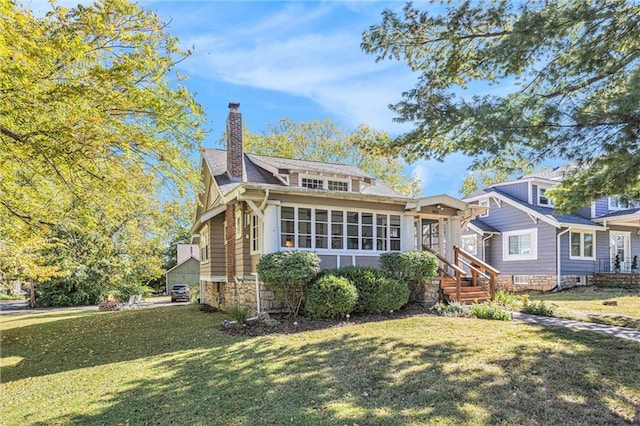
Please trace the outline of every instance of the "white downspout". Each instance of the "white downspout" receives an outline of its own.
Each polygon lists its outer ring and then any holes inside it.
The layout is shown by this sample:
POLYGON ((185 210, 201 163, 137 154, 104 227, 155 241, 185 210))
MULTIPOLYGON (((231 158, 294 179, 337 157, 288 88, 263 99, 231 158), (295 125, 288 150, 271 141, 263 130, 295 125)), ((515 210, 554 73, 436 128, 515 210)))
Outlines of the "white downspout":
POLYGON ((571 226, 565 230, 561 232, 557 235, 557 288, 559 289, 561 286, 561 236, 565 234, 571 230, 571 226))

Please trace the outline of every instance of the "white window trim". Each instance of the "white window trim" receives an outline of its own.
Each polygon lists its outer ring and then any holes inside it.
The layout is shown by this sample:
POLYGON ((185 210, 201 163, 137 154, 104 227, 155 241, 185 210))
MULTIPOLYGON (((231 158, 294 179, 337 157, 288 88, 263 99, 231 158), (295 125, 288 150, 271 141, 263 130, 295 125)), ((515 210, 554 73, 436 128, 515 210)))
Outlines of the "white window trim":
POLYGON ((203 264, 210 263, 210 252, 211 248, 210 243, 210 231, 208 226, 203 228, 203 231, 201 232, 200 245, 201 253, 200 251, 201 263, 203 264), (207 250, 207 246, 210 248, 207 250))
MULTIPOLYGON (((286 247, 282 245, 282 230, 278 236, 280 250, 289 250, 312 251, 321 254, 343 253, 350 255, 378 255, 391 251, 398 252, 402 251, 402 216, 401 212, 386 211, 375 211, 351 208, 320 207, 309 205, 282 204, 281 207, 294 208, 294 243, 293 247, 286 247), (361 246, 362 240, 362 213, 369 213, 373 215, 373 234, 371 238, 373 242, 373 249, 351 249, 347 248, 348 230, 347 212, 358 212, 358 236, 359 246, 361 246), (308 248, 304 248, 298 247, 299 226, 298 211, 299 208, 307 208, 311 209, 311 215, 312 233, 311 235, 312 247, 308 248), (315 215, 315 210, 326 210, 328 213, 328 248, 316 248, 315 215), (331 249, 331 243, 332 234, 331 231, 331 211, 341 211, 343 214, 343 249, 331 249), (378 214, 387 216, 387 225, 386 250, 377 250, 377 245, 378 233, 376 217, 378 214), (398 237, 391 237, 391 216, 396 216, 400 217, 399 233, 398 237), (390 249, 392 241, 398 241, 400 249, 395 251, 390 249)), ((281 210, 279 210, 278 220, 281 225, 282 219, 281 210)))
POLYGON ((258 216, 253 212, 249 214, 250 220, 249 232, 250 236, 249 240, 250 248, 250 254, 260 254, 262 251, 262 240, 261 236, 262 232, 261 233, 262 224, 258 216), (257 250, 254 250, 254 227, 257 233, 256 240, 257 238, 257 250), (254 225, 254 220, 256 220, 255 228, 254 225))
POLYGON ((611 196, 607 197, 607 204, 608 210, 613 211, 625 210, 626 208, 627 207, 620 206, 616 196, 611 196), (615 201, 616 205, 612 205, 612 201, 615 201))
POLYGON ((489 216, 490 208, 490 200, 488 199, 484 200, 480 200, 478 204, 479 206, 483 206, 488 208, 486 212, 477 216, 480 218, 485 218, 489 216))
POLYGON ((333 192, 352 192, 352 183, 351 179, 347 178, 326 176, 314 175, 302 174, 298 174, 298 186, 303 187, 302 183, 302 179, 311 179, 318 180, 322 182, 322 188, 320 188, 324 190, 328 190, 328 182, 331 181, 339 182, 343 182, 347 184, 347 191, 337 191, 333 190, 333 192))
POLYGON ((520 230, 505 232, 502 233, 503 257, 503 261, 537 260, 538 256, 538 228, 529 228, 520 230), (509 237, 516 235, 524 235, 529 233, 531 236, 531 254, 525 254, 509 255, 509 237))
POLYGON ((588 230, 572 229, 569 233, 568 243, 569 245, 569 256, 570 260, 596 260, 596 232, 588 230), (573 256, 571 253, 571 234, 575 234, 573 233, 580 234, 580 256, 573 256), (592 249, 592 256, 584 256, 584 234, 590 234, 593 236, 592 249))
POLYGON ((542 185, 538 184, 537 187, 537 199, 536 201, 538 206, 547 207, 554 207, 553 201, 547 196, 543 197, 549 202, 547 204, 541 203, 541 190, 544 190, 545 192, 553 186, 549 185, 542 185))

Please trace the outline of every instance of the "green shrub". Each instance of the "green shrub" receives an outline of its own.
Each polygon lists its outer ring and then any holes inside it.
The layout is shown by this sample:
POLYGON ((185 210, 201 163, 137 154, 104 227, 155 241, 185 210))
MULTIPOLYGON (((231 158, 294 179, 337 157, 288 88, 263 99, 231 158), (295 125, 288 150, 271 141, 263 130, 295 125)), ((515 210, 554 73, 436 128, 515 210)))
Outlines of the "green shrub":
POLYGON ((355 312, 381 313, 399 309, 407 303, 409 299, 409 291, 408 286, 405 282, 389 277, 382 271, 372 267, 351 266, 324 272, 330 274, 348 279, 356 287, 358 294, 358 300, 354 309, 355 312))
POLYGON ((528 301, 522 306, 522 312, 529 314, 535 315, 546 316, 553 316, 555 311, 555 307, 550 305, 546 305, 543 301, 536 301, 532 302, 528 301))
POLYGON ((316 253, 305 251, 284 251, 266 254, 260 258, 257 267, 257 271, 261 280, 265 282, 279 300, 283 301, 289 312, 295 316, 297 315, 306 295, 310 283, 320 271, 320 260, 316 253))
POLYGON ((324 274, 313 282, 309 289, 305 302, 305 313, 310 318, 335 318, 340 317, 352 312, 358 299, 358 293, 356 288, 348 279, 328 274, 324 274))
POLYGON ((422 300, 423 284, 428 281, 437 274, 438 262, 437 258, 433 255, 425 251, 408 251, 406 252, 391 252, 382 254, 379 259, 381 270, 391 277, 405 281, 409 287, 410 293, 410 300, 422 300))
POLYGON ((468 307, 456 301, 448 303, 439 303, 435 305, 433 309, 435 310, 438 315, 450 317, 466 317, 470 316, 470 311, 468 307))
POLYGON ((242 326, 245 323, 248 316, 248 310, 245 306, 234 305, 228 310, 228 314, 230 315, 232 319, 236 321, 238 326, 242 326))
POLYGON ((473 304, 471 307, 471 314, 475 317, 481 319, 500 320, 507 321, 511 319, 507 311, 502 307, 498 305, 487 303, 482 304, 473 304))
POLYGON ((497 290, 495 298, 495 302, 505 307, 510 309, 514 309, 518 305, 520 301, 520 297, 512 294, 507 291, 503 290, 497 290))

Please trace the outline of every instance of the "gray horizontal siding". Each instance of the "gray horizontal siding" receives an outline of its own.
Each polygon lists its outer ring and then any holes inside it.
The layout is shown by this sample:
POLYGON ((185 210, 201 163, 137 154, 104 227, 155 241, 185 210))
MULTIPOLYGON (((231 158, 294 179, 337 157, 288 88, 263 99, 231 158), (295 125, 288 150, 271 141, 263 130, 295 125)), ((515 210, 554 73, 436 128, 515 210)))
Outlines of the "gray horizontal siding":
POLYGON ((595 211, 596 217, 601 216, 607 214, 611 212, 608 208, 608 198, 602 198, 604 199, 597 200, 595 203, 595 211))
POLYGON ((528 183, 524 182, 522 183, 518 183, 506 185, 499 186, 495 187, 500 191, 510 195, 524 202, 528 202, 528 183))
POLYGON ((485 222, 503 232, 522 230, 534 228, 538 228, 538 247, 537 260, 503 261, 503 235, 494 236, 488 240, 486 261, 499 270, 502 274, 525 275, 552 275, 556 273, 556 228, 539 220, 537 224, 525 213, 503 201, 501 208, 492 203, 491 214, 486 218, 482 218, 485 222))
POLYGON ((561 260, 561 275, 589 275, 597 272, 599 255, 598 254, 600 246, 607 243, 608 239, 608 232, 596 232, 596 260, 570 259, 570 241, 569 232, 560 236, 561 260))
POLYGON ((584 207, 583 207, 576 212, 576 215, 588 219, 592 219, 591 215, 592 211, 591 206, 586 206, 584 207))

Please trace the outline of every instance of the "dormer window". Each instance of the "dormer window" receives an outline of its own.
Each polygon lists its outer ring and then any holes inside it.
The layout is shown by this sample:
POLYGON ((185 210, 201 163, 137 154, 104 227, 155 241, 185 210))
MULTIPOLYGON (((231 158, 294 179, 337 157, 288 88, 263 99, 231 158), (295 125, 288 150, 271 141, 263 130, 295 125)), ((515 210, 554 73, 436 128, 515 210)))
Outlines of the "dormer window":
POLYGON ((340 181, 328 180, 327 184, 327 188, 330 190, 335 191, 341 191, 346 192, 350 189, 349 188, 348 182, 340 181))
POLYGON ((620 210, 624 209, 629 208, 626 204, 621 201, 618 197, 614 196, 612 197, 608 197, 608 209, 611 210, 620 210))
POLYGON ((310 189, 323 190, 337 191, 344 192, 349 192, 350 188, 349 182, 345 180, 333 179, 328 179, 304 177, 300 177, 299 186, 310 189))
POLYGON ((552 207, 553 203, 551 199, 550 199, 546 196, 546 192, 548 188, 540 188, 539 186, 538 191, 538 205, 543 206, 552 207))
POLYGON ((323 189, 323 180, 318 179, 306 178, 302 178, 301 185, 303 187, 311 189, 323 189))

